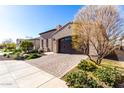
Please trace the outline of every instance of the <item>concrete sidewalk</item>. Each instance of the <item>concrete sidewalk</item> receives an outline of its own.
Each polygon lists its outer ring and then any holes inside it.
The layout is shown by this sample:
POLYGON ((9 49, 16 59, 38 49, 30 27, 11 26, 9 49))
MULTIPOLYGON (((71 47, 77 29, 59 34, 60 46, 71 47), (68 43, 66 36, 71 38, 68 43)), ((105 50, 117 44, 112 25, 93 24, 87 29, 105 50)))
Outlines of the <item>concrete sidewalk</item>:
POLYGON ((42 70, 35 67, 29 64, 24 62, 25 61, 17 61, 13 60, 15 61, 0 61, 0 87, 5 88, 65 88, 67 87, 64 81, 61 80, 52 75, 47 73, 42 70))

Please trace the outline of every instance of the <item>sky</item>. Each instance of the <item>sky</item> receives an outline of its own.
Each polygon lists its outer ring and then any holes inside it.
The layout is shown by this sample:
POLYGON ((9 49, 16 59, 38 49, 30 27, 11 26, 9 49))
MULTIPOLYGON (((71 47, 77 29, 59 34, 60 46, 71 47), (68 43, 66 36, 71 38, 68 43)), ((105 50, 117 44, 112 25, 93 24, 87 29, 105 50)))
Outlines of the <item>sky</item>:
POLYGON ((82 6, 76 6, 72 5, 68 6, 49 6, 42 5, 38 6, 25 6, 19 5, 21 6, 0 6, 0 43, 5 40, 10 38, 14 41, 16 41, 17 38, 34 38, 39 36, 39 33, 55 28, 58 24, 63 25, 73 20, 73 19, 75 15, 82 6))
MULTIPOLYGON (((7 6, 7 5, 5 6, 0 6, 0 43, 5 40, 10 38, 15 42, 17 38, 32 38, 39 37, 39 33, 46 31, 47 31, 54 28, 58 25, 64 25, 69 22, 73 20, 75 15, 76 15, 80 8, 84 6, 74 5, 57 5, 59 6, 52 5, 54 6, 46 5, 26 5, 28 6, 24 5, 11 6, 13 5, 7 6)), ((119 6, 119 10, 123 18, 124 18, 124 6, 119 6)))

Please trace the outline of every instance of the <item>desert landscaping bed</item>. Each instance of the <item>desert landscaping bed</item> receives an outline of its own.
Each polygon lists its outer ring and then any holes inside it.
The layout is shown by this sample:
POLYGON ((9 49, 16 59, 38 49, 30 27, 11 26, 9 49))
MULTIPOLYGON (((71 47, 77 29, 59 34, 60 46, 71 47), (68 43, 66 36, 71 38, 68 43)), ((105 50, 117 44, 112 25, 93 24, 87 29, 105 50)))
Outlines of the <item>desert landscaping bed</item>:
POLYGON ((88 60, 82 61, 80 61, 82 62, 77 65, 79 66, 77 66, 67 73, 61 78, 62 80, 66 81, 66 83, 69 87, 80 88, 87 88, 85 87, 97 88, 101 87, 106 88, 114 87, 119 88, 123 88, 124 86, 124 79, 123 81, 124 75, 124 65, 123 61, 119 61, 106 59, 103 59, 102 63, 98 66, 99 65, 96 65, 87 59, 88 60))

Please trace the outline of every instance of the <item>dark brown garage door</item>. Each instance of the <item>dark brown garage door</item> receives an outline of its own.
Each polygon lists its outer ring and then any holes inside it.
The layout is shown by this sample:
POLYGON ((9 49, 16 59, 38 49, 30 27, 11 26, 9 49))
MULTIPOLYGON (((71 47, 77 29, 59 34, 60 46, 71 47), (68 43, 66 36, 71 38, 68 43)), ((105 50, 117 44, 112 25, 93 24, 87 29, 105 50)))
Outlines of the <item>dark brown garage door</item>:
POLYGON ((70 36, 66 37, 65 37, 59 40, 59 53, 69 53, 71 54, 76 53, 80 53, 78 52, 73 48, 72 47, 72 37, 70 36))

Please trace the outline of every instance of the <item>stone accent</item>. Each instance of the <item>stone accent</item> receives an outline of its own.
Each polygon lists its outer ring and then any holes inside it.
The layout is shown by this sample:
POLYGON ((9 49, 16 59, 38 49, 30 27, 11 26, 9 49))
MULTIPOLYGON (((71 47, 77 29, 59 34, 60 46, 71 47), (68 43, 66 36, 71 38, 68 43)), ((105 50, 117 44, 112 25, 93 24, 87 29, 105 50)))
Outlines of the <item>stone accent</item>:
POLYGON ((52 39, 40 39, 40 50, 41 50, 48 52, 46 51, 50 52, 53 51, 53 43, 52 39))
POLYGON ((58 51, 58 45, 59 47, 58 42, 58 40, 54 40, 53 43, 53 52, 57 53, 58 51))

